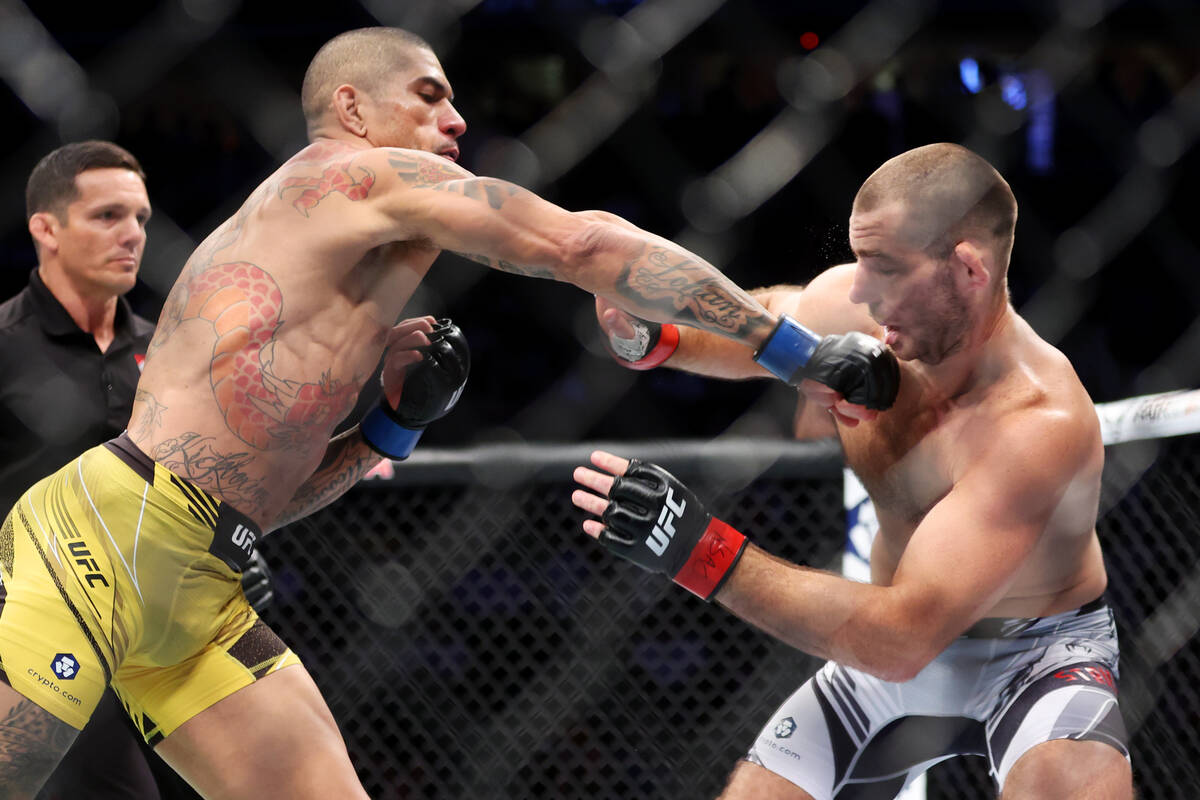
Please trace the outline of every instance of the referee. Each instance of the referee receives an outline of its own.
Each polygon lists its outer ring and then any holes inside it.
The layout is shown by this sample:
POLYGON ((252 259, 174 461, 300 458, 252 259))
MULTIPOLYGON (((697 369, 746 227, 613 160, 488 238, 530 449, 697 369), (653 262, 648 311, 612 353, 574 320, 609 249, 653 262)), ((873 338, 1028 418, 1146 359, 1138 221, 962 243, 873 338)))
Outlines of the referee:
MULTIPOLYGON (((5 515, 23 491, 85 450, 120 434, 129 420, 141 364, 155 325, 134 313, 122 295, 134 287, 146 240, 145 226, 151 212, 141 167, 131 154, 111 142, 89 141, 65 145, 44 157, 33 170, 26 185, 27 221, 39 261, 27 287, 0 308, 0 425, 0 505, 5 515)), ((157 798, 161 797, 134 728, 111 690, 39 796, 43 798, 157 798)))
MULTIPOLYGON (((145 226, 151 214, 143 170, 133 155, 112 142, 88 141, 65 145, 44 157, 32 171, 26 186, 27 221, 39 261, 26 288, 0 306, 0 452, 0 518, 27 488, 86 450, 120 434, 128 423, 146 349, 155 324, 135 314, 123 295, 134 287, 146 240, 145 226)), ((39 800, 178 800, 198 797, 141 740, 115 694, 106 692, 96 712, 38 796, 39 800)), ((247 597, 259 612, 270 601, 271 585, 266 566, 257 558, 242 577, 247 597)))

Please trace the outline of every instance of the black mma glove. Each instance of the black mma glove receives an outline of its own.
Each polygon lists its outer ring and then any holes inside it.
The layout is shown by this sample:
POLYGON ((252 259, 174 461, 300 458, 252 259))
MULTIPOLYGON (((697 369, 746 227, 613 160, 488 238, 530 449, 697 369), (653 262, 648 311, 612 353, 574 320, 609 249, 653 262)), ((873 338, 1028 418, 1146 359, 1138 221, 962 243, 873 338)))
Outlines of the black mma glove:
POLYGON ((775 328, 754 357, 755 361, 788 383, 795 385, 807 378, 815 380, 837 391, 848 401, 875 410, 887 410, 894 404, 899 388, 900 375, 898 362, 893 352, 877 339, 859 332, 820 337, 786 315, 781 315, 775 328))
POLYGON ((746 538, 735 529, 709 514, 693 493, 666 470, 652 463, 631 460, 625 475, 615 477, 609 496, 609 504, 601 519, 605 526, 598 540, 615 553, 648 570, 662 573, 707 601, 716 593, 740 558, 746 545, 746 538))
POLYGON ((470 366, 469 348, 462 330, 448 319, 440 319, 428 336, 431 344, 417 348, 425 354, 423 360, 407 367, 397 408, 390 408, 385 394, 381 396, 379 405, 366 415, 360 425, 360 432, 364 440, 373 450, 391 459, 399 460, 409 457, 426 425, 450 412, 459 399, 468 377, 470 366))
POLYGON ((638 370, 648 370, 659 366, 671 356, 678 346, 679 340, 679 329, 673 324, 664 324, 632 317, 630 321, 634 329, 634 338, 619 337, 609 332, 608 339, 609 348, 617 361, 627 368, 638 370))

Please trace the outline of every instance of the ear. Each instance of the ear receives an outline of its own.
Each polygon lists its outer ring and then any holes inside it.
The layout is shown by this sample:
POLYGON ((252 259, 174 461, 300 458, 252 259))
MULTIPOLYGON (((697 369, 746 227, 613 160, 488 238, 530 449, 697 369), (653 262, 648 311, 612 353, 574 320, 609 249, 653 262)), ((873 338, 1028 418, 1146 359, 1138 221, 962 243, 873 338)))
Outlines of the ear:
POLYGON ((367 126, 363 109, 364 94, 351 85, 343 83, 334 90, 332 98, 332 108, 341 127, 354 135, 366 138, 367 126))
POLYGON ((975 288, 985 288, 989 283, 992 270, 986 252, 975 243, 968 240, 964 240, 957 243, 953 251, 953 257, 964 267, 960 273, 965 279, 968 286, 975 288))
POLYGON ((38 249, 43 252, 56 252, 58 248, 57 231, 60 226, 58 219, 51 212, 37 212, 28 220, 28 230, 38 249))

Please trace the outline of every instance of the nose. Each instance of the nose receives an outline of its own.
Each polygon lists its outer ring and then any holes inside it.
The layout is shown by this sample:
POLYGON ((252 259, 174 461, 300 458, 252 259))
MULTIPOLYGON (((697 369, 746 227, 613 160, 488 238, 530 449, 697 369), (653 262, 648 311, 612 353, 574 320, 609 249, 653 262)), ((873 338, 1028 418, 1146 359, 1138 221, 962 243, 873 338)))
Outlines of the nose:
POLYGON ((131 215, 124 222, 120 228, 120 244, 131 249, 139 249, 145 242, 147 237, 145 229, 141 222, 135 217, 131 215))
POLYGON ((446 135, 456 139, 464 134, 467 127, 465 120, 452 104, 446 103, 447 109, 442 116, 439 126, 440 130, 446 135))
POLYGON ((874 290, 868 276, 863 268, 860 266, 856 268, 851 288, 849 294, 849 298, 851 302, 856 304, 869 303, 876 299, 874 290))

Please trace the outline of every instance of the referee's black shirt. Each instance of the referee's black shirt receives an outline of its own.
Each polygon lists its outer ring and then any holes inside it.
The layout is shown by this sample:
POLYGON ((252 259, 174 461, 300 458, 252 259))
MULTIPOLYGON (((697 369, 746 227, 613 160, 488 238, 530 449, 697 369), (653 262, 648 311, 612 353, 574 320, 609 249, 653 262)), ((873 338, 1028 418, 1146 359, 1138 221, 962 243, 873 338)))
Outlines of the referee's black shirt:
POLYGON ((154 328, 151 322, 134 314, 125 298, 119 298, 114 323, 114 338, 106 353, 101 353, 93 336, 80 328, 33 270, 28 287, 0 306, 0 519, 31 484, 52 473, 85 450, 119 434, 128 424, 141 366, 154 328))

